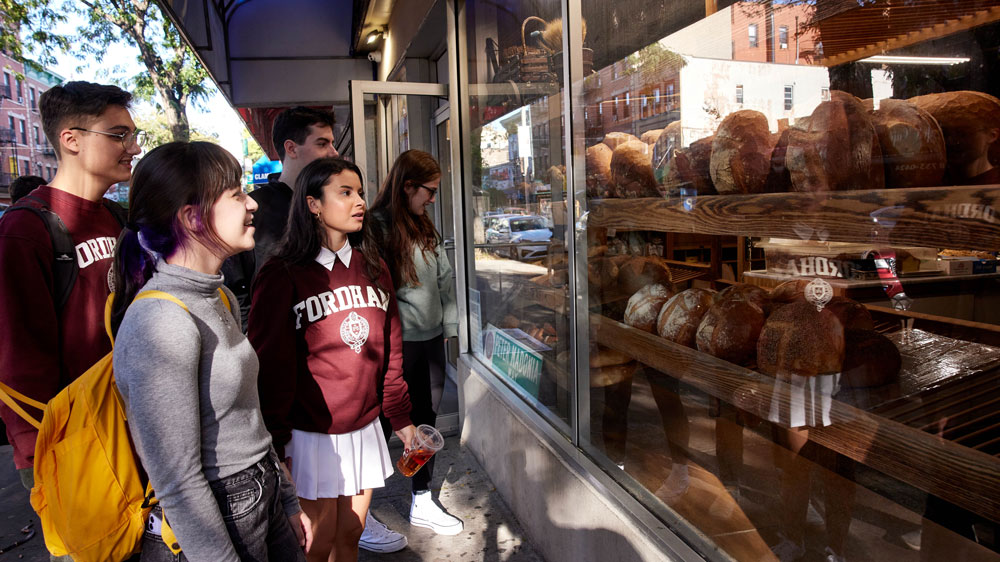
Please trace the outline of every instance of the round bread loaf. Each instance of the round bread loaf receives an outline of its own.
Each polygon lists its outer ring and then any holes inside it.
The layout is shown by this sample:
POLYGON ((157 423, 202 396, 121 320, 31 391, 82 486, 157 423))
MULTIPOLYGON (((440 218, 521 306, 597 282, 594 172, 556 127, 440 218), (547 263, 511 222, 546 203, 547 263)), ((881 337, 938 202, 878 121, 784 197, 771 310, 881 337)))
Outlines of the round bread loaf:
POLYGON ((869 331, 874 329, 874 321, 869 311, 863 304, 843 296, 835 296, 826 304, 826 308, 836 315, 841 324, 845 330, 858 330, 869 331))
POLYGON ((613 152, 605 143, 601 143, 587 148, 585 160, 587 193, 591 197, 607 197, 610 180, 610 166, 613 152))
POLYGON ((775 287, 771 292, 770 297, 772 302, 784 304, 804 299, 805 288, 811 281, 811 279, 794 279, 782 283, 775 287))
POLYGON ((696 334, 704 315, 712 305, 714 301, 714 292, 707 289, 691 288, 674 295, 662 308, 657 320, 657 333, 662 337, 670 341, 692 348, 696 348, 696 334))
POLYGON ((655 144, 659 137, 663 131, 663 129, 655 129, 641 133, 640 140, 645 143, 651 145, 655 144))
POLYGON ((651 163, 651 149, 648 144, 636 140, 621 144, 614 150, 610 164, 610 176, 611 192, 614 196, 623 198, 650 197, 659 196, 659 190, 653 174, 651 163))
POLYGON ((652 151, 651 164, 654 169, 654 176, 658 182, 663 183, 664 179, 664 174, 670 162, 674 157, 675 153, 683 147, 681 123, 679 120, 670 123, 662 130, 656 141, 652 146, 652 151))
POLYGON ((710 175, 715 189, 721 194, 747 194, 763 192, 770 167, 770 161, 774 143, 768 125, 767 117, 763 113, 753 110, 740 110, 730 114, 720 123, 713 141, 710 164, 710 175))
POLYGON ((715 137, 711 136, 696 141, 686 148, 677 149, 671 158, 662 169, 658 168, 654 172, 661 180, 668 195, 675 196, 682 194, 682 189, 688 189, 693 188, 696 195, 713 195, 718 193, 711 179, 710 170, 712 147, 715 137))
MULTIPOLYGON (((986 93, 974 91, 955 91, 918 96, 908 99, 911 103, 931 114, 940 126, 945 139, 947 164, 946 169, 947 181, 961 184, 967 179, 964 167, 982 157, 982 147, 972 140, 977 134, 985 129, 993 129, 1000 128, 1000 100, 986 93)), ((989 162, 995 166, 1000 164, 1000 142, 995 141, 986 148, 989 162)))
POLYGON ((631 379, 637 367, 637 363, 633 361, 628 363, 603 367, 591 368, 590 373, 590 387, 595 388, 604 387, 620 383, 631 379))
POLYGON ((774 144, 770 159, 770 166, 765 183, 764 191, 768 193, 787 192, 792 190, 790 174, 786 164, 786 155, 789 139, 790 129, 786 129, 772 136, 772 140, 774 144))
POLYGON ((847 330, 845 334, 845 353, 840 384, 846 387, 861 388, 880 386, 898 380, 902 362, 900 352, 893 342, 879 333, 868 330, 847 330))
POLYGON ((835 314, 826 308, 819 310, 811 303, 801 300, 784 305, 771 314, 761 331, 757 346, 757 364, 760 371, 767 375, 792 374, 803 376, 813 376, 840 372, 844 355, 844 331, 841 323, 835 314))
POLYGON ((719 301, 712 305, 703 317, 696 334, 696 344, 698 350, 733 363, 744 365, 753 361, 757 348, 757 341, 765 320, 765 314, 762 308, 749 300, 732 298, 719 301))
POLYGON ((611 132, 606 134, 602 142, 607 145, 612 151, 622 144, 633 141, 639 141, 639 139, 632 134, 621 132, 611 132))
POLYGON ((672 282, 669 268, 657 256, 636 256, 625 258, 625 261, 619 261, 618 269, 617 282, 622 291, 628 294, 633 294, 649 284, 661 284, 669 286, 672 282))
POLYGON ((886 99, 881 101, 879 109, 871 113, 883 154, 886 188, 898 188, 940 186, 945 172, 946 156, 944 135, 936 120, 928 112, 905 100, 886 99))
POLYGON ((628 301, 624 316, 625 324, 647 332, 655 333, 657 317, 664 304, 671 298, 672 292, 666 286, 659 284, 649 284, 633 294, 628 301))
POLYGON ((771 300, 768 291, 760 287, 746 283, 736 283, 727 287, 715 295, 715 302, 719 302, 731 299, 744 300, 752 302, 762 309, 767 314, 771 307, 771 300))
POLYGON ((819 104, 810 116, 806 128, 789 128, 785 160, 793 190, 803 192, 880 189, 885 186, 880 144, 870 115, 859 99, 843 92, 833 92, 831 100, 819 104))

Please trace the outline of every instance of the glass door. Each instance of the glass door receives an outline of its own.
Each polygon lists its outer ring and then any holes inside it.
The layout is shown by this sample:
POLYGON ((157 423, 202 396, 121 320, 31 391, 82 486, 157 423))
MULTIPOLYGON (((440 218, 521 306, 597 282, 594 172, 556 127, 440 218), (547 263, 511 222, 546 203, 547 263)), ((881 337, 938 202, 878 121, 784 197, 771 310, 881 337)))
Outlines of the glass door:
MULTIPOLYGON (((448 88, 445 84, 371 81, 351 81, 351 99, 355 162, 365 174, 366 195, 369 205, 373 203, 393 163, 406 150, 417 149, 432 153, 442 169, 441 185, 435 202, 428 212, 442 239, 450 263, 455 267, 455 228, 452 203, 455 199, 453 191, 449 120, 448 88)), ((453 358, 457 356, 457 344, 446 348, 449 365, 444 395, 438 413, 438 428, 444 431, 458 428, 458 407, 453 358)))

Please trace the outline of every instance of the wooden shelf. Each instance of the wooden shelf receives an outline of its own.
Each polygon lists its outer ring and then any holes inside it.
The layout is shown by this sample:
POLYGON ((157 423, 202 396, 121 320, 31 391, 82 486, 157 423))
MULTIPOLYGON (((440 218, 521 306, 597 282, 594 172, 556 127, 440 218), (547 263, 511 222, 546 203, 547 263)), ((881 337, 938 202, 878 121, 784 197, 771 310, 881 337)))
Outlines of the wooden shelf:
MULTIPOLYGON (((861 463, 994 521, 1000 521, 1000 460, 984 453, 941 439, 934 435, 855 407, 834 398, 830 414, 832 425, 809 429, 809 439, 861 463)), ((774 379, 628 326, 597 314, 591 314, 590 320, 596 342, 624 353, 663 373, 766 420, 771 404, 776 400, 788 408, 790 395, 775 390, 774 379)))
POLYGON ((1000 185, 987 186, 922 188, 838 192, 700 196, 689 199, 642 198, 638 199, 608 199, 592 202, 588 223, 593 227, 725 235, 772 237, 870 243, 874 245, 994 250, 1000 247, 1000 211, 1000 185))

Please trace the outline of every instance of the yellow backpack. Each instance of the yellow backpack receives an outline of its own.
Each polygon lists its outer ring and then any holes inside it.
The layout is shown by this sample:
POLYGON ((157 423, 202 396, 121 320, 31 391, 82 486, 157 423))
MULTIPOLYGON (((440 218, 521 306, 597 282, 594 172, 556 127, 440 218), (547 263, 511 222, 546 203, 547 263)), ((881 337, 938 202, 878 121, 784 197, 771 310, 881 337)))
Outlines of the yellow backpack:
MULTIPOLYGON (((139 551, 147 518, 156 501, 150 486, 144 483, 129 435, 123 402, 114 381, 112 365, 113 353, 108 353, 46 404, 31 399, 0 383, 0 399, 39 430, 35 448, 34 486, 31 492, 31 505, 39 516, 47 549, 55 556, 69 555, 76 561, 104 562, 125 560, 139 551), (30 415, 10 397, 44 411, 41 423, 30 415)), ((134 300, 150 298, 168 300, 188 310, 181 300, 165 292, 151 290, 139 293, 134 300)), ((162 530, 163 540, 175 555, 181 550, 172 531, 164 520, 162 530)), ((107 301, 105 309, 105 326, 113 345, 110 324, 112 294, 107 301)), ((220 288, 224 304, 229 307, 228 300, 220 288)))

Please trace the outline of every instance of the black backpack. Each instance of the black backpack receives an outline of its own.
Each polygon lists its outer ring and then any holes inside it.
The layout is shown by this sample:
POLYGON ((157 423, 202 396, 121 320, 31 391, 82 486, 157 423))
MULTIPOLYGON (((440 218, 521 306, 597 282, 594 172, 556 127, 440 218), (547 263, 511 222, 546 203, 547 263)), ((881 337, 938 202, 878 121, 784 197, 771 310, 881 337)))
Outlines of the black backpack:
MULTIPOLYGON (((57 311, 61 311, 75 283, 79 273, 79 268, 75 254, 76 250, 72 237, 68 229, 57 213, 51 210, 47 202, 33 195, 26 195, 6 210, 5 215, 18 210, 26 210, 35 213, 44 223, 51 239, 53 250, 53 286, 52 295, 57 311)), ((127 213, 118 203, 103 197, 101 202, 124 228, 127 218, 127 213)))

